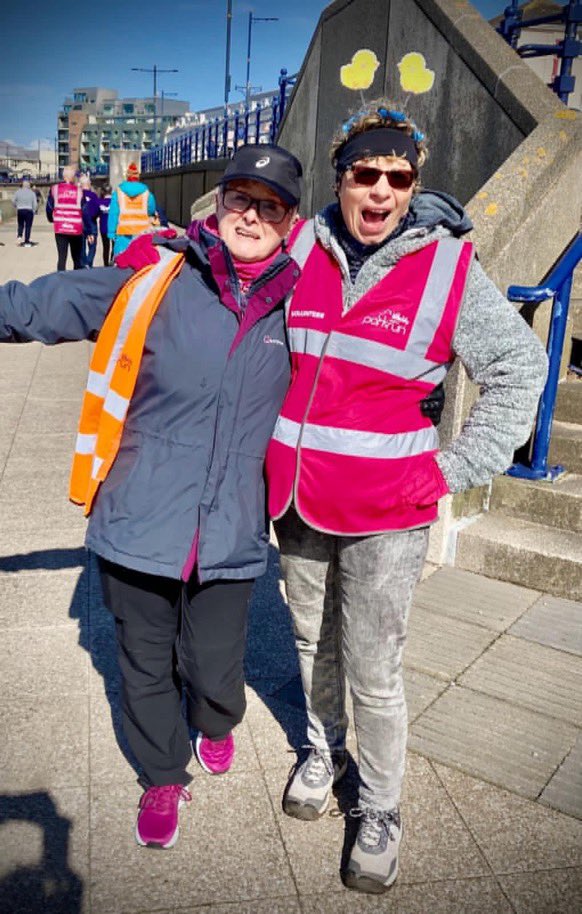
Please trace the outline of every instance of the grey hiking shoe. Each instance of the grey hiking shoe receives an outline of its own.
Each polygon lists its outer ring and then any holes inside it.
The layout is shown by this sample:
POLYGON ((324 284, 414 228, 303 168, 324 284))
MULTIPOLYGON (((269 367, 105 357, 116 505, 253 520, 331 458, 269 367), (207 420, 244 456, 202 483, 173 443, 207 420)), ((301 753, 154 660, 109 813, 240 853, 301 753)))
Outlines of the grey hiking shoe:
POLYGON ((353 813, 362 817, 357 836, 344 877, 346 887, 367 893, 380 894, 387 890, 395 881, 398 873, 398 854, 403 830, 399 810, 383 811, 367 808, 363 810, 358 810, 353 813))
POLYGON ((326 811, 331 795, 333 785, 342 778, 347 769, 347 755, 345 750, 333 752, 331 756, 323 753, 318 748, 310 747, 310 752, 306 760, 300 765, 296 766, 287 785, 283 799, 283 809, 286 814, 299 819, 311 821, 320 818, 326 811))

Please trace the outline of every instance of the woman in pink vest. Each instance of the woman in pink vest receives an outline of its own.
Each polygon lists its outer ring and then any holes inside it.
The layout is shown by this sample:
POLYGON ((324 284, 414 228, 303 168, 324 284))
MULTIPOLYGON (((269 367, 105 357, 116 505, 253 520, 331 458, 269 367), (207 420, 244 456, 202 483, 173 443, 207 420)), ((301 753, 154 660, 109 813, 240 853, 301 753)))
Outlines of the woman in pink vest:
POLYGON ((344 124, 332 146, 337 201, 303 226, 291 249, 303 272, 287 307, 287 326, 292 355, 292 380, 266 456, 270 514, 274 518, 295 632, 307 709, 309 754, 294 770, 282 801, 287 814, 307 821, 319 818, 328 806, 333 785, 347 771, 345 679, 351 690, 359 757, 359 829, 343 878, 348 887, 370 893, 384 892, 396 879, 402 826, 399 807, 408 726, 401 667, 408 613, 425 558, 430 526, 437 518, 440 497, 486 483, 509 465, 515 448, 526 441, 547 370, 543 345, 484 273, 465 234, 472 227, 459 203, 446 195, 419 191, 419 173, 427 154, 424 137, 407 116, 384 101, 366 106, 344 124), (457 357, 481 392, 459 436, 441 450, 436 430, 419 404, 443 379, 457 357))
POLYGON ((46 214, 49 222, 53 223, 58 256, 57 270, 62 271, 66 269, 67 252, 70 248, 74 269, 81 269, 83 238, 82 191, 75 181, 75 169, 71 166, 64 166, 63 171, 63 181, 52 186, 47 199, 46 214))

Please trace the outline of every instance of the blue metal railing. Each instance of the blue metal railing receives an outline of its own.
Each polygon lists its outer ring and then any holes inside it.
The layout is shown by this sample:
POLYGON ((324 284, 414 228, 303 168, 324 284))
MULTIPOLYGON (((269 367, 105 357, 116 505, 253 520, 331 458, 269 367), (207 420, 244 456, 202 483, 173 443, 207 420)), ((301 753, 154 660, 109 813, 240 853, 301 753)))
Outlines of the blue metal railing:
POLYGON ((560 72, 556 74, 550 86, 564 104, 568 104, 568 96, 574 90, 575 78, 572 74, 572 67, 574 59, 582 54, 582 42, 578 40, 577 34, 582 22, 582 2, 578 0, 568 0, 567 4, 558 12, 530 19, 523 20, 523 10, 519 8, 519 0, 511 0, 497 29, 502 36, 516 51, 523 58, 543 56, 555 56, 561 59, 560 72), (519 37, 522 29, 541 25, 564 22, 564 39, 553 45, 533 44, 518 46, 519 37))
POLYGON ((287 70, 282 69, 278 80, 279 90, 269 105, 252 109, 246 106, 232 113, 204 124, 194 127, 160 146, 151 149, 141 157, 141 168, 143 173, 152 173, 210 159, 225 158, 231 157, 238 146, 242 143, 276 142, 277 133, 285 112, 290 93, 296 81, 296 74, 288 77, 287 70))
POLYGON ((582 234, 579 234, 565 251, 543 284, 536 287, 510 286, 507 294, 510 301, 539 303, 553 297, 553 303, 547 349, 549 360, 548 378, 541 398, 533 439, 532 455, 529 465, 519 463, 515 464, 507 471, 508 475, 531 480, 554 480, 565 468, 559 465, 548 467, 548 454, 568 315, 570 296, 574 270, 582 258, 582 234))

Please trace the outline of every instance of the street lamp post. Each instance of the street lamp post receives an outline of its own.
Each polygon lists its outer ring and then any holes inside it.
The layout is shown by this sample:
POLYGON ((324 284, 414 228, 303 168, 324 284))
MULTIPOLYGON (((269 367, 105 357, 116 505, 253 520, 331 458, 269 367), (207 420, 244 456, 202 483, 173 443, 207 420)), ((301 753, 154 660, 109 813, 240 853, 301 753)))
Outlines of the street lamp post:
POLYGON ((160 68, 155 65, 151 68, 143 68, 131 67, 132 71, 152 73, 153 75, 153 89, 154 111, 154 125, 153 136, 154 140, 153 145, 156 146, 157 136, 157 73, 173 73, 180 72, 176 68, 164 69, 160 68))
POLYGON ((279 17, 253 17, 253 13, 249 13, 248 31, 247 62, 245 92, 245 98, 247 110, 249 108, 251 91, 250 75, 251 55, 252 28, 254 22, 264 22, 279 21, 279 17))
POLYGON ((224 105, 224 117, 227 118, 228 114, 228 104, 231 85, 230 63, 231 43, 232 8, 232 0, 227 0, 226 25, 226 51, 225 74, 224 105))

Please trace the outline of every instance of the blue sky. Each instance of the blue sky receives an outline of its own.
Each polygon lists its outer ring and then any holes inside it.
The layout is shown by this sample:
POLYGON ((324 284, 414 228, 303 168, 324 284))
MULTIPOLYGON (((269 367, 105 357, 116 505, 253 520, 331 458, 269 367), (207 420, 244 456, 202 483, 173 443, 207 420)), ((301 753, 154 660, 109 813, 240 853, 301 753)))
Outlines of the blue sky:
MULTIPOLYGON (((224 99, 226 0, 114 0, 97 0, 90 7, 75 0, 56 0, 38 5, 39 12, 26 13, 14 3, 0 17, 3 36, 0 58, 0 139, 23 145, 53 144, 57 111, 75 86, 100 86, 117 89, 121 97, 152 95, 152 76, 131 71, 132 67, 178 68, 179 73, 159 75, 157 91, 176 92, 178 98, 188 100, 193 110, 221 104, 224 99)), ((252 31, 251 82, 265 90, 275 86, 281 66, 291 73, 299 70, 321 11, 329 4, 323 0, 233 0, 231 66, 232 84, 231 101, 243 98, 233 87, 245 82, 248 16, 251 9, 254 17, 277 16, 279 22, 256 22, 252 31)), ((507 0, 473 0, 480 13, 488 19, 503 10, 507 0)))

